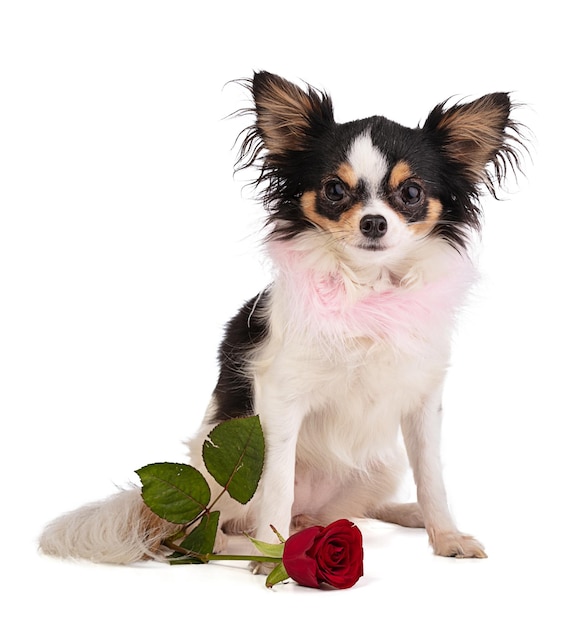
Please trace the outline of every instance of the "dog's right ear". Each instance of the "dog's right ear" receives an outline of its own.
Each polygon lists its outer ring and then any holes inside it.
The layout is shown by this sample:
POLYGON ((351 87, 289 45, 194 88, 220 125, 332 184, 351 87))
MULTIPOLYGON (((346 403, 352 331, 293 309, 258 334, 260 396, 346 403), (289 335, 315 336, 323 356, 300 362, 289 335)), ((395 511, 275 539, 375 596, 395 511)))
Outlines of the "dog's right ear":
POLYGON ((309 86, 306 91, 294 84, 276 75, 263 71, 254 74, 251 88, 255 104, 256 129, 269 155, 280 157, 296 152, 303 152, 310 148, 311 141, 322 133, 334 123, 333 111, 331 99, 324 93, 309 86))

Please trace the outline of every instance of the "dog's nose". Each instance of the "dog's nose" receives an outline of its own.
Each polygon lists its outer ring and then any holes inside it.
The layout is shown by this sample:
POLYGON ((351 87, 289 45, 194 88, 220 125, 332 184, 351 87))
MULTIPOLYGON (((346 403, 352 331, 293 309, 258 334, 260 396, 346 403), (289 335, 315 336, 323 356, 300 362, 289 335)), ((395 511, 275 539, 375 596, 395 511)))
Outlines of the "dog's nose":
POLYGON ((387 221, 385 217, 380 215, 365 215, 360 222, 360 229, 363 235, 370 238, 380 238, 386 234, 388 227, 387 221))

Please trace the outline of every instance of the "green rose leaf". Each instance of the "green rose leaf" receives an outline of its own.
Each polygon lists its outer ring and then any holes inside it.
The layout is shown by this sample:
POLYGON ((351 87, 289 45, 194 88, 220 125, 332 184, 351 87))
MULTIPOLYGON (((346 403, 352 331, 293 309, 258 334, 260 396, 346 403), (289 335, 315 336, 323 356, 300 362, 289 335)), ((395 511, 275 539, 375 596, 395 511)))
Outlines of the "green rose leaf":
POLYGON ((188 556, 178 552, 170 555, 170 564, 201 564, 208 561, 195 555, 199 555, 204 556, 212 553, 214 546, 217 532, 220 513, 219 511, 215 511, 203 516, 198 524, 181 543, 180 547, 190 552, 194 552, 194 556, 188 556))
POLYGON ((290 578, 283 564, 279 563, 270 573, 266 579, 266 587, 271 588, 276 584, 284 581, 290 578))
POLYGON ((276 558, 280 558, 283 556, 284 548, 284 544, 280 543, 274 544, 263 542, 246 535, 247 537, 260 552, 264 555, 270 557, 276 558))
POLYGON ((210 500, 210 489, 203 475, 193 467, 185 464, 163 463, 157 463, 148 465, 136 471, 142 482, 142 496, 147 506, 159 517, 176 524, 186 524, 192 521, 205 510, 210 500))
POLYGON ((203 457, 207 470, 220 485, 226 489, 230 496, 242 504, 246 504, 254 496, 263 469, 265 446, 263 433, 258 416, 252 416, 243 418, 234 418, 221 423, 212 430, 203 445, 203 457))

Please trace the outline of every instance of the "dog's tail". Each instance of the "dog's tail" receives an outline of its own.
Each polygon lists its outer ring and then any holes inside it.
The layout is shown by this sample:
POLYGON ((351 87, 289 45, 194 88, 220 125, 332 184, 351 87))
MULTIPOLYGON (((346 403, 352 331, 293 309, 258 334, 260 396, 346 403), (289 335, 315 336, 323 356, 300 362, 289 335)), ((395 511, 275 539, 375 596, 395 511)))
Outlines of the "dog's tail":
POLYGON ((179 527, 158 517, 145 505, 138 487, 120 492, 105 500, 90 504, 64 515, 50 523, 45 529, 39 541, 39 546, 42 552, 49 555, 70 558, 83 558, 98 562, 126 564, 141 560, 162 558, 161 542, 173 534, 179 527))

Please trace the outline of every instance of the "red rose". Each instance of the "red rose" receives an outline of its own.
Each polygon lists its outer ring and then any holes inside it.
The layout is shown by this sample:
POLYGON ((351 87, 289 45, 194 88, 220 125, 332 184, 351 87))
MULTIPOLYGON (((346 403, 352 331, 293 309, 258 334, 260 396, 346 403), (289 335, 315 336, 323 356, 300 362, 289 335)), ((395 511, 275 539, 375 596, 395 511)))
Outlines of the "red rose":
POLYGON ((303 530, 289 537, 285 543, 283 554, 283 564, 288 575, 298 583, 305 586, 318 588, 322 582, 339 589, 352 587, 363 574, 363 557, 362 536, 360 531, 351 521, 342 519, 334 522, 325 527, 315 526, 303 530))

